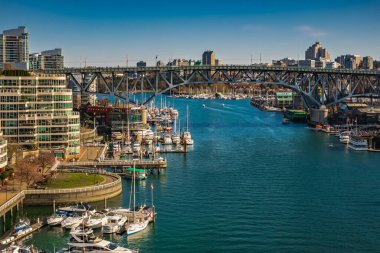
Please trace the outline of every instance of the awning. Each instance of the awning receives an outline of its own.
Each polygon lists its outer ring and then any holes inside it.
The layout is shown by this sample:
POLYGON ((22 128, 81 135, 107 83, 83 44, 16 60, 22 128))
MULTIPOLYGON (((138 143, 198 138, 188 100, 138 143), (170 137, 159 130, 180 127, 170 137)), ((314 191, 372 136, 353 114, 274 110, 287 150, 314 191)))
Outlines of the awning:
POLYGON ((144 169, 134 168, 129 168, 126 170, 131 171, 143 173, 146 171, 144 169))

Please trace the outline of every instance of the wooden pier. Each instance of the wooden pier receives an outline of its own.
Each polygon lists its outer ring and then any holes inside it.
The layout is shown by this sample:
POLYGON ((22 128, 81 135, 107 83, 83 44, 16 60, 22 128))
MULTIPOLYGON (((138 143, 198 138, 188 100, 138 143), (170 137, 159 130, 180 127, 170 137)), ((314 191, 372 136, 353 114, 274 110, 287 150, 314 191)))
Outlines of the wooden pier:
POLYGON ((3 238, 0 242, 0 249, 4 249, 10 245, 11 244, 18 241, 19 240, 24 238, 46 225, 47 224, 40 222, 38 222, 33 224, 28 228, 23 231, 23 232, 16 236, 11 235, 6 238, 3 238))

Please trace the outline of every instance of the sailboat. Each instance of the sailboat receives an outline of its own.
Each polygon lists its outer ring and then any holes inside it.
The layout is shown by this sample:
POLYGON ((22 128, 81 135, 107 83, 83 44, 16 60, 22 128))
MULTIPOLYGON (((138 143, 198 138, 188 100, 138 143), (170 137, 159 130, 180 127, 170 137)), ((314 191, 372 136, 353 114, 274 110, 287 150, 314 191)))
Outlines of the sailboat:
MULTIPOLYGON (((172 139, 172 143, 176 145, 180 144, 180 136, 177 132, 176 124, 176 120, 175 118, 174 127, 174 132, 171 137, 172 139)), ((180 125, 180 120, 178 120, 179 122, 180 125)))
POLYGON ((193 145, 194 142, 193 141, 191 137, 190 130, 189 132, 188 125, 188 107, 187 105, 187 110, 186 127, 186 132, 185 130, 182 136, 182 140, 183 144, 188 145, 193 145))
POLYGON ((129 224, 127 228, 127 235, 130 235, 135 234, 147 228, 149 222, 149 218, 148 217, 139 215, 139 217, 136 216, 136 186, 135 188, 136 182, 136 172, 138 172, 141 170, 134 167, 135 168, 130 168, 129 170, 133 172, 133 219, 133 223, 129 224))

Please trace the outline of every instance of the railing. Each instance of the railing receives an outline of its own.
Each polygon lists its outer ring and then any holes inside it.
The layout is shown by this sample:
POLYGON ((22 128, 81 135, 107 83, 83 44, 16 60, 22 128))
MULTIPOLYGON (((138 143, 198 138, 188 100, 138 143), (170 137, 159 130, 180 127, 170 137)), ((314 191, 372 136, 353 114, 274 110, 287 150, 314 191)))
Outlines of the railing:
MULTIPOLYGON (((110 183, 103 184, 95 186, 91 186, 79 188, 67 189, 57 189, 45 190, 41 189, 35 190, 24 190, 20 192, 7 201, 2 205, 0 207, 0 214, 1 214, 9 208, 24 198, 29 194, 54 194, 75 193, 79 193, 88 192, 106 189, 116 186, 121 183, 121 178, 119 175, 111 173, 105 172, 103 172, 99 174, 115 177, 117 178, 117 180, 110 183)), ((94 171, 93 172, 97 173, 100 171, 94 171)))
POLYGON ((0 207, 0 213, 2 213, 8 209, 8 208, 12 206, 16 203, 18 202, 25 197, 25 191, 22 191, 20 192, 7 201, 2 205, 0 207))
POLYGON ((110 173, 100 173, 103 175, 107 175, 112 176, 117 178, 117 180, 110 183, 98 185, 96 186, 91 186, 79 188, 67 189, 51 189, 43 190, 45 189, 29 190, 24 190, 26 195, 29 194, 52 194, 73 193, 78 193, 94 191, 101 190, 113 187, 121 183, 121 177, 116 174, 110 173))
POLYGON ((192 66, 180 66, 148 67, 106 67, 84 68, 70 68, 50 70, 45 70, 40 72, 49 73, 74 73, 97 72, 131 72, 154 71, 159 72, 166 71, 205 70, 251 70, 274 71, 285 71, 308 72, 316 72, 339 73, 353 73, 360 74, 379 75, 380 73, 376 70, 368 70, 362 69, 358 70, 350 69, 332 69, 320 68, 298 67, 279 67, 275 66, 255 65, 196 65, 192 66))
POLYGON ((148 161, 141 160, 135 161, 124 160, 122 161, 108 160, 104 160, 100 162, 69 162, 61 163, 62 166, 106 166, 125 165, 131 165, 135 164, 142 165, 155 165, 157 164, 164 165, 166 164, 166 160, 164 159, 160 160, 148 161))

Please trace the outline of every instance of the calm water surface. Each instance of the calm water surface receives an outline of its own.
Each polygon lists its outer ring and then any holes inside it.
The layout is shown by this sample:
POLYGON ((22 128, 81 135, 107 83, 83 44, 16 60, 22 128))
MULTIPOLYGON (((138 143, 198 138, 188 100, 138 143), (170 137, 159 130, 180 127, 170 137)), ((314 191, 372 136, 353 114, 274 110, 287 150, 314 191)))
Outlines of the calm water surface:
MULTIPOLYGON (((308 130, 303 124, 281 125, 282 115, 275 113, 264 113, 250 106, 248 101, 189 100, 178 99, 173 101, 181 114, 181 121, 185 122, 187 104, 190 112, 190 130, 195 141, 194 150, 185 156, 178 154, 166 155, 169 165, 166 174, 154 175, 137 186, 140 202, 150 202, 150 183, 154 185, 154 198, 158 213, 156 222, 146 232, 129 237, 123 236, 106 237, 128 247, 139 249, 141 253, 164 252, 188 253, 195 252, 379 252, 380 245, 380 154, 347 151, 335 138, 308 130), (334 144, 333 148, 329 147, 330 142, 334 144)), ((68 240, 68 233, 58 228, 51 229, 45 228, 26 242, 50 251, 62 248, 68 240)), ((109 205, 129 207, 129 182, 125 181, 123 195, 107 202, 109 205)), ((29 215, 53 212, 51 207, 26 209, 29 215)))

